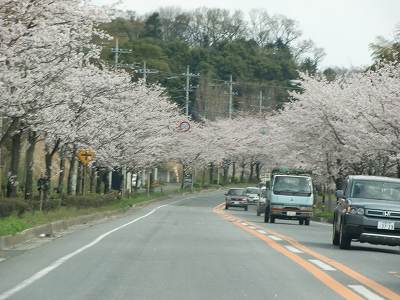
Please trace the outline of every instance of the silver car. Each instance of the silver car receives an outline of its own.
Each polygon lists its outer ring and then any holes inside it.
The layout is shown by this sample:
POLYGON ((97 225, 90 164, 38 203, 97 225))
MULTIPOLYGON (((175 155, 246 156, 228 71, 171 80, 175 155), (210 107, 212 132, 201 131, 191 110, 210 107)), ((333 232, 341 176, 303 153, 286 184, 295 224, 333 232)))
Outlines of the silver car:
POLYGON ((247 187, 245 192, 248 199, 249 204, 252 205, 256 205, 260 198, 260 189, 257 187, 247 187))

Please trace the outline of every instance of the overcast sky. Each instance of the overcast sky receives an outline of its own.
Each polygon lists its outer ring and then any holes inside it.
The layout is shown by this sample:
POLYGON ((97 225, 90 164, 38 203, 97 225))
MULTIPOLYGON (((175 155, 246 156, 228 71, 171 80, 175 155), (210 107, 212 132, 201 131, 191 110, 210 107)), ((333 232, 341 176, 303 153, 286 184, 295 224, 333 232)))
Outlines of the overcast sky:
MULTIPOLYGON (((323 62, 323 66, 357 67, 367 65, 371 63, 369 43, 373 42, 378 34, 387 38, 392 38, 394 29, 400 22, 400 0, 268 0, 217 0, 147 0, 143 1, 123 0, 120 8, 133 10, 141 14, 153 11, 162 6, 178 6, 186 9, 190 9, 202 6, 224 8, 233 10, 238 9, 247 12, 254 8, 264 8, 271 14, 283 14, 290 18, 297 20, 303 33, 303 37, 312 39, 318 46, 323 48, 327 54, 323 62)), ((96 4, 108 4, 115 3, 115 0, 91 0, 96 4)))

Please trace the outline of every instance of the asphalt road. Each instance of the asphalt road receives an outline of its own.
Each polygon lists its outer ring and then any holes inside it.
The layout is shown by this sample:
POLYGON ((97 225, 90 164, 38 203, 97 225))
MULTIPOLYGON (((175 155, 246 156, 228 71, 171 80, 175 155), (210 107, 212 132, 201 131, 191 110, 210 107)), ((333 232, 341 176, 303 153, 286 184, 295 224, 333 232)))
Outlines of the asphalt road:
POLYGON ((312 222, 310 226, 301 226, 293 222, 278 221, 274 224, 263 224, 263 217, 256 217, 253 207, 247 213, 239 209, 224 210, 219 204, 223 201, 223 191, 199 194, 178 199, 154 203, 120 218, 97 224, 63 236, 39 247, 13 255, 0 263, 0 299, 27 299, 31 300, 56 299, 175 299, 342 299, 400 299, 400 252, 398 248, 379 247, 357 244, 350 250, 340 250, 331 246, 331 226, 312 222))

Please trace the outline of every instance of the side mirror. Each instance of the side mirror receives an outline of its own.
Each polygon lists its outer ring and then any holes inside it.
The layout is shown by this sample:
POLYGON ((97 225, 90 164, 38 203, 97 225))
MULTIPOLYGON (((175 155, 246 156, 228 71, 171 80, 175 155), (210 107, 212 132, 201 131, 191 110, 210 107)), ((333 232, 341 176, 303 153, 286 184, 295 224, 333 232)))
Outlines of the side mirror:
POLYGON ((339 198, 337 199, 344 198, 344 191, 342 190, 337 190, 336 193, 336 197, 339 198))

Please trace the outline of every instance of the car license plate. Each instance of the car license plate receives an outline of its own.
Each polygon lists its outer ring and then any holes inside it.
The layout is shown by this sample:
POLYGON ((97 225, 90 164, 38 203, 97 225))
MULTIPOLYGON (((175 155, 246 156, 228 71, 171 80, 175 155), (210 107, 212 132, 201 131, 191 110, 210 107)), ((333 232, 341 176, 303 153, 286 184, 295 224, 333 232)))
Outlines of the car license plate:
POLYGON ((377 229, 378 227, 378 229, 387 230, 395 230, 395 223, 393 222, 378 221, 377 229))
POLYGON ((287 214, 287 216, 296 216, 296 212, 292 211, 288 211, 287 214))

